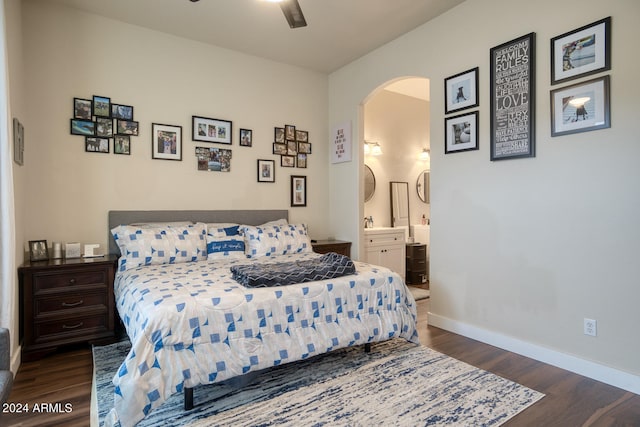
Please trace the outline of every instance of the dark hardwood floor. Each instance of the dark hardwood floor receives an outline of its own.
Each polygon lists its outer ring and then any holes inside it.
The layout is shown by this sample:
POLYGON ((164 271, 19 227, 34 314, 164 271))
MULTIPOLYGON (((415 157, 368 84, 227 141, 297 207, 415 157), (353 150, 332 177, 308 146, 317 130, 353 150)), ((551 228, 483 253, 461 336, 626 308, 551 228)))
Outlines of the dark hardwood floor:
MULTIPOLYGON (((507 422, 504 426, 555 426, 562 427, 585 426, 595 427, 640 426, 640 396, 528 358, 521 356, 427 325, 428 299, 418 301, 418 315, 419 333, 422 344, 475 366, 486 370, 546 394, 543 399, 507 422)), ((30 405, 29 414, 3 414, 0 418, 0 426, 88 426, 89 422, 92 373, 92 357, 90 348, 82 348, 54 354, 35 362, 23 363, 18 373, 10 398, 10 402, 30 405), (71 403, 71 411, 61 413, 33 412, 34 404, 62 403, 61 412, 65 410, 64 403, 71 403)))

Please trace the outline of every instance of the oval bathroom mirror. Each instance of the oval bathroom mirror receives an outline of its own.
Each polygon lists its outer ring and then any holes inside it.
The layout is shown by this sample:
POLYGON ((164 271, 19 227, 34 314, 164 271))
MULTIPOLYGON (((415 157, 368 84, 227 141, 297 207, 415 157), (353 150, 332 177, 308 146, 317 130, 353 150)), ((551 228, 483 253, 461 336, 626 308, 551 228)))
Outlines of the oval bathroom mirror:
POLYGON ((370 200, 373 196, 375 192, 376 185, 376 181, 373 172, 370 167, 365 164, 364 189, 364 201, 366 202, 370 200))
POLYGON ((426 170, 421 172, 417 179, 416 186, 418 196, 422 202, 426 203, 430 203, 429 199, 430 197, 429 191, 429 187, 430 171, 426 170))

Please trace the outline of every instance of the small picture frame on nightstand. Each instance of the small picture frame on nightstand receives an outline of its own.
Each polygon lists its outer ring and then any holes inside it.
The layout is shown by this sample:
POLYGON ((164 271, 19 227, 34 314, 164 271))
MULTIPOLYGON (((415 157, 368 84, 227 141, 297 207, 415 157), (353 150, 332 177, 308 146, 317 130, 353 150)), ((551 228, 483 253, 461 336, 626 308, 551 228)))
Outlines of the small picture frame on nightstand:
POLYGON ((49 259, 48 249, 46 240, 34 240, 29 241, 29 245, 30 261, 40 261, 49 259))

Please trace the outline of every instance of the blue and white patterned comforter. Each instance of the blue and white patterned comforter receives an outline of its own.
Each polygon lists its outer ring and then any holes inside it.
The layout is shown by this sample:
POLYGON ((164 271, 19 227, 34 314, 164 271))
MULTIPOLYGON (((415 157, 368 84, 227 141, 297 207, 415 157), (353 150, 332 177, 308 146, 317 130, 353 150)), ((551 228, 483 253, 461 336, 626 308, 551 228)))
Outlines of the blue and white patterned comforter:
POLYGON ((105 419, 105 425, 133 426, 173 394, 182 392, 183 388, 218 382, 253 371, 307 358, 339 348, 401 337, 413 342, 418 342, 415 301, 399 276, 386 268, 355 262, 357 274, 333 279, 271 288, 245 288, 232 279, 230 265, 251 262, 278 262, 311 259, 321 255, 312 253, 267 258, 212 261, 146 266, 117 273, 114 286, 117 307, 132 344, 131 351, 114 377, 115 405, 105 419))

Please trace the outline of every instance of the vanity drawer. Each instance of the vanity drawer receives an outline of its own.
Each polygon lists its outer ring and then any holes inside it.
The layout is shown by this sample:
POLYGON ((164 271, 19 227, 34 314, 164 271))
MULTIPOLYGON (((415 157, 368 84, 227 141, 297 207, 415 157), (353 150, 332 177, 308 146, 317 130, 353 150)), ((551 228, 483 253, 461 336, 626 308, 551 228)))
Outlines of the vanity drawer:
POLYGON ((365 232, 366 243, 370 245, 384 245, 392 243, 405 245, 404 232, 400 231, 400 232, 371 233, 365 232))
POLYGON ((95 285, 101 285, 106 287, 108 280, 108 271, 105 267, 100 269, 84 270, 70 270, 47 274, 38 274, 33 276, 33 280, 34 290, 36 294, 41 291, 53 290, 57 288, 65 288, 78 286, 95 285))
POLYGON ((66 313, 70 311, 80 311, 93 308, 102 308, 107 309, 108 304, 106 291, 97 293, 66 293, 58 296, 50 297, 40 297, 35 299, 34 316, 37 318, 66 313))

